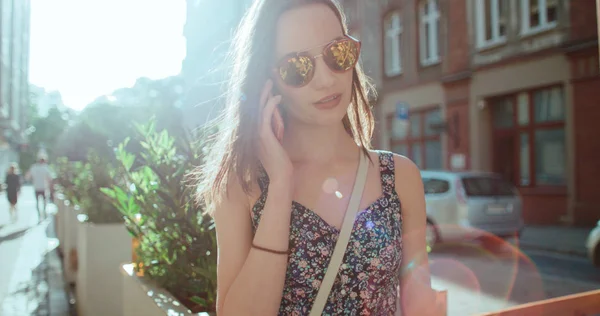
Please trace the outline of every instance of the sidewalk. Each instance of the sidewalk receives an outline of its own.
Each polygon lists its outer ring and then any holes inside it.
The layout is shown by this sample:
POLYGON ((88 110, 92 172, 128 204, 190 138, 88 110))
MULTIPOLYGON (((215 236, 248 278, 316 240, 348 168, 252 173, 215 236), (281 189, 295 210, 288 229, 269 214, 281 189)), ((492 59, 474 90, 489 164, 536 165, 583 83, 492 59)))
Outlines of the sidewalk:
POLYGON ((587 256, 587 252, 585 245, 588 235, 592 228, 569 227, 559 226, 527 226, 522 233, 519 242, 520 247, 527 249, 541 250, 579 256, 587 256))
POLYGON ((55 237, 54 226, 54 219, 55 207, 51 203, 48 207, 49 216, 39 224, 32 187, 24 187, 18 204, 19 210, 18 220, 14 223, 10 221, 7 202, 4 194, 0 194, 0 251, 1 255, 0 260, 0 315, 17 316, 43 315, 48 316, 67 316, 72 314, 69 308, 62 271, 62 267, 57 251, 58 241, 55 237))

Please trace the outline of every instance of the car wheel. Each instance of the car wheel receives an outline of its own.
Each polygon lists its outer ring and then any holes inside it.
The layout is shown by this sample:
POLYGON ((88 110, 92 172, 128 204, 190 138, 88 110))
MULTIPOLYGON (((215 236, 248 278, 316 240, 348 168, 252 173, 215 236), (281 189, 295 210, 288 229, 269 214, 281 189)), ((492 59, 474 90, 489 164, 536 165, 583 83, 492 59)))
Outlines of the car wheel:
POLYGON ((427 249, 429 253, 435 246, 438 243, 439 239, 439 235, 436 227, 432 222, 428 220, 426 226, 426 239, 427 249))

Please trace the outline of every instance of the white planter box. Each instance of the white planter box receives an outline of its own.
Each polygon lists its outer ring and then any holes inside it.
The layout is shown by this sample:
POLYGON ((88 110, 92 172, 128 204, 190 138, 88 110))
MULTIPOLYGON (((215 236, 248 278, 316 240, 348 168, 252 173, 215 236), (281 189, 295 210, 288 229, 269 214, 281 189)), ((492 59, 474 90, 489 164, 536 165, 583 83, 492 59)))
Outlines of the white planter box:
POLYGON ((55 228, 56 236, 59 242, 58 248, 64 255, 64 246, 65 224, 63 219, 65 216, 65 203, 63 194, 57 194, 55 198, 55 203, 57 210, 57 214, 56 212, 54 223, 55 221, 55 228))
POLYGON ((143 278, 137 277, 134 272, 133 264, 124 264, 120 267, 123 278, 123 316, 137 316, 141 315, 148 316, 154 316, 177 315, 185 316, 189 315, 206 316, 210 316, 213 314, 207 313, 200 313, 194 314, 169 293, 165 290, 156 286, 143 278))
POLYGON ((64 202, 63 215, 61 219, 63 230, 63 240, 61 240, 61 244, 63 244, 63 257, 64 277, 67 282, 71 284, 76 283, 76 271, 70 262, 77 261, 76 255, 78 238, 78 223, 77 216, 79 209, 78 207, 74 207, 70 202, 65 200, 64 202))
POLYGON ((120 265, 124 262, 131 262, 132 254, 132 239, 124 224, 95 224, 86 222, 83 214, 78 225, 78 242, 77 246, 78 258, 78 266, 76 291, 78 316, 103 316, 110 315, 118 316, 122 314, 122 301, 123 297, 122 278, 119 272, 120 265))

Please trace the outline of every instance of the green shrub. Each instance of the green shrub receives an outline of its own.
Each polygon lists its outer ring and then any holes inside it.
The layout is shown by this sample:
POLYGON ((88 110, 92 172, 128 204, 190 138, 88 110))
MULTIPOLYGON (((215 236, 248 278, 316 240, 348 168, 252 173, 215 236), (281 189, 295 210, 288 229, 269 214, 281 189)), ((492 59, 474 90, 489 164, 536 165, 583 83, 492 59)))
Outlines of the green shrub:
POLYGON ((123 216, 107 196, 102 193, 100 189, 104 187, 109 187, 113 185, 118 181, 117 170, 108 159, 102 158, 95 151, 89 150, 87 157, 87 161, 82 162, 78 161, 73 162, 64 157, 59 158, 54 166, 57 173, 57 183, 60 187, 67 200, 74 204, 79 206, 80 213, 87 215, 87 221, 93 223, 99 224, 106 223, 116 223, 123 222, 123 216))
POLYGON ((202 143, 193 143, 188 139, 173 139, 166 130, 158 132, 155 127, 155 121, 151 120, 147 125, 137 125, 137 133, 143 149, 137 156, 126 150, 129 139, 120 144, 115 151, 119 163, 119 173, 126 181, 102 189, 125 218, 125 224, 132 235, 138 239, 139 245, 136 250, 136 271, 142 270, 145 277, 168 291, 194 312, 210 312, 215 310, 216 296, 216 238, 212 219, 202 211, 201 207, 195 203, 195 190, 187 175, 197 166, 202 163, 202 143))

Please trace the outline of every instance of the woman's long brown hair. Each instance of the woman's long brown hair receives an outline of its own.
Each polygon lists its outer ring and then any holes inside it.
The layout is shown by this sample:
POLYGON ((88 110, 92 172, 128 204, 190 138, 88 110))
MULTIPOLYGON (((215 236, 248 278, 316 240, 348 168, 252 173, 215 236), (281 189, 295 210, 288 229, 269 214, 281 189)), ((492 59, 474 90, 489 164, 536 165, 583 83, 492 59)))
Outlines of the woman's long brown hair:
MULTIPOLYGON (((219 118, 215 121, 216 129, 211 147, 204 165, 198 168, 199 185, 198 198, 205 204, 207 213, 213 213, 214 204, 228 194, 228 180, 239 181, 245 193, 249 194, 253 183, 257 181, 257 172, 259 164, 257 150, 261 108, 259 101, 262 89, 269 76, 272 65, 276 25, 280 15, 287 10, 307 4, 325 4, 334 12, 342 25, 344 33, 348 32, 344 14, 337 0, 255 0, 252 6, 245 15, 240 24, 234 37, 228 61, 232 63, 225 108, 219 118)), ((357 144, 366 152, 371 147, 370 143, 374 127, 374 119, 368 99, 369 92, 374 96, 375 91, 358 63, 354 69, 351 100, 352 104, 343 120, 344 125, 357 144)))

